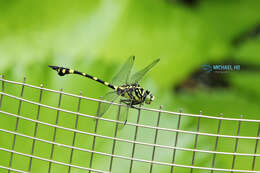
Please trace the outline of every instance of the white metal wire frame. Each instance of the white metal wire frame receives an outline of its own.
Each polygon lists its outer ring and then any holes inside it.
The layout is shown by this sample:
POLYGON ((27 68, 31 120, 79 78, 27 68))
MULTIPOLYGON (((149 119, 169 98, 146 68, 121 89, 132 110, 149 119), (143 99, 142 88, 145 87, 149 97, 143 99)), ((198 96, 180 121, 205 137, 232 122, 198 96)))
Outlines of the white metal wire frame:
POLYGON ((237 118, 229 118, 212 116, 208 116, 200 114, 189 114, 181 112, 171 112, 160 109, 151 109, 140 107, 138 109, 137 122, 132 122, 128 121, 125 126, 132 126, 134 131, 134 137, 130 139, 119 137, 118 125, 126 123, 116 119, 99 117, 84 113, 64 109, 60 107, 61 97, 63 95, 79 99, 78 105, 74 105, 79 108, 82 100, 88 100, 94 102, 99 106, 102 101, 117 106, 119 111, 122 105, 117 103, 111 103, 101 100, 63 92, 62 90, 58 91, 45 88, 41 85, 40 87, 28 84, 24 82, 16 82, 8 80, 1 78, 0 105, 0 120, 11 118, 15 118, 14 131, 0 126, 0 135, 11 135, 12 141, 5 145, 0 140, 0 153, 9 153, 9 157, 1 158, 0 172, 32 172, 33 160, 40 160, 48 164, 48 172, 56 172, 52 169, 53 165, 58 165, 68 167, 67 172, 90 172, 114 172, 113 166, 118 163, 113 160, 116 158, 129 161, 129 166, 125 172, 134 172, 133 168, 136 163, 141 163, 150 165, 143 171, 152 173, 157 171, 153 168, 159 165, 163 167, 168 167, 167 172, 175 172, 176 168, 183 168, 181 172, 260 172, 258 164, 260 164, 258 148, 258 142, 260 138, 260 120, 237 118), (68 113, 76 117, 74 128, 66 127, 58 124, 58 118, 56 119, 56 123, 50 123, 39 120, 40 112, 40 108, 57 111, 56 117, 58 117, 60 112, 68 113), (74 133, 73 138, 70 145, 55 141, 57 128, 74 133), (94 131, 86 131, 77 129, 79 117, 90 118, 96 120, 94 131), (42 92, 58 93, 60 97, 58 106, 57 107, 42 103, 42 92), (110 136, 97 132, 99 121, 104 121, 116 124, 115 127, 114 135, 110 136), (73 163, 73 153, 76 151, 90 153, 91 155, 89 163, 84 165, 73 163), (70 150, 69 162, 59 161, 53 156, 55 152, 54 146, 66 148, 70 150), (148 125, 144 123, 140 123, 141 111, 147 111, 154 112, 157 116, 155 125, 148 125), (39 125, 42 125, 54 128, 53 135, 53 140, 46 139, 37 136, 37 129, 39 125), (217 133, 208 133, 199 130, 203 119, 212 119, 217 125, 215 131, 217 133), (30 152, 22 152, 16 150, 17 141, 19 137, 23 137, 32 141, 30 152), (95 145, 97 138, 101 138, 106 139, 112 142, 111 152, 98 151, 95 145), (23 115, 21 111, 22 107, 22 103, 37 106, 37 115, 35 119, 23 115), (51 145, 51 151, 45 151, 50 154, 49 158, 34 154, 37 146, 36 142, 40 142, 51 145), (92 136, 92 145, 88 148, 75 145, 77 134, 92 136), (249 123, 257 127, 255 134, 248 136, 240 136, 241 123, 249 123), (18 101, 18 112, 16 113, 6 110, 2 106, 6 98, 11 98, 18 101), (166 115, 171 116, 176 116, 176 126, 171 128, 161 127, 160 123, 161 117, 166 115), (196 118, 196 130, 181 129, 181 120, 186 117, 196 118), (34 123, 34 131, 32 136, 21 132, 19 123, 22 120, 34 123), (236 135, 224 134, 221 133, 222 125, 224 121, 228 121, 234 123, 236 127, 236 135), (151 159, 146 159, 137 157, 137 145, 151 147, 151 159), (149 137, 154 142, 138 140, 138 132, 140 128, 154 130, 154 135, 149 137), (25 87, 36 89, 38 92, 39 102, 23 98, 25 87), (218 147, 220 139, 232 139, 236 141, 231 151, 223 151, 218 147), (200 136, 213 137, 215 141, 211 149, 198 147, 200 136), (109 166, 105 168, 96 166, 92 164, 93 160, 96 155, 104 157, 109 157, 109 166), (250 141, 254 140, 253 145, 247 147, 252 148, 252 153, 238 152, 239 140, 250 141), (115 152, 117 146, 116 142, 121 142, 131 144, 130 151, 130 155, 126 156, 122 153, 115 152), (160 149, 165 149, 172 154, 171 161, 157 160, 155 152, 160 149), (168 139, 173 141, 172 145, 159 143, 159 139, 160 132, 166 132, 174 134, 174 139, 168 139), (223 156, 228 156, 232 157, 232 164, 228 167, 216 167, 217 158, 223 156), (189 164, 185 163, 184 164, 178 163, 177 155, 176 153, 182 151, 191 152, 191 158, 186 159, 191 161, 189 164), (18 156, 30 159, 23 163, 27 165, 27 170, 22 170, 16 167, 13 162, 18 156), (184 143, 179 136, 183 134, 193 135, 193 147, 188 147, 179 144, 184 143), (199 160, 200 154, 209 154, 212 160, 208 160, 208 166, 197 166, 195 160, 199 160), (251 162, 247 168, 239 169, 239 165, 236 165, 236 160, 239 157, 245 157, 251 162), (19 97, 8 93, 6 83, 20 89, 19 97))

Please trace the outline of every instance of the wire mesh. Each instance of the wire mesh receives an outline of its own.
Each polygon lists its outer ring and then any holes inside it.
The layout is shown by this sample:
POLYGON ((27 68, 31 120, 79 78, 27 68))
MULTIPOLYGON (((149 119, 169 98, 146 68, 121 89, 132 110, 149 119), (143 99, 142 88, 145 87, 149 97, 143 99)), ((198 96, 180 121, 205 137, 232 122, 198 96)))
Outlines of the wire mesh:
POLYGON ((260 172, 259 147, 258 142, 260 138, 260 120, 237 118, 228 118, 221 116, 209 116, 201 114, 189 114, 180 112, 172 112, 161 109, 155 109, 145 108, 140 106, 131 111, 130 118, 126 123, 119 120, 121 108, 125 106, 119 103, 111 103, 103 100, 86 97, 81 94, 66 93, 62 89, 58 91, 38 86, 31 85, 24 82, 18 82, 7 80, 1 77, 0 104, 0 130, 1 136, 0 147, 1 159, 0 166, 1 172, 98 172, 172 172, 260 172), (95 116, 102 102, 113 105, 113 109, 103 117, 95 116))

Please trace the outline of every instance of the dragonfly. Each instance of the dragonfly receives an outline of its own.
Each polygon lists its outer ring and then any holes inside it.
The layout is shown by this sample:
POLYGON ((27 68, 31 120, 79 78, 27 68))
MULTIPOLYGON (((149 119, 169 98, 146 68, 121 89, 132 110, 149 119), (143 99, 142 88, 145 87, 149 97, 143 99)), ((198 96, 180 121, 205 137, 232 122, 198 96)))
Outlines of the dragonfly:
MULTIPOLYGON (((111 102, 115 102, 121 96, 120 102, 126 104, 128 108, 130 107, 135 108, 134 105, 151 104, 155 98, 152 93, 148 90, 146 90, 139 85, 139 81, 144 77, 146 73, 152 69, 160 60, 159 58, 155 60, 147 66, 132 75, 131 73, 135 59, 135 56, 130 56, 123 65, 120 69, 118 73, 112 79, 111 84, 94 76, 90 75, 86 73, 71 69, 62 67, 49 65, 49 67, 58 72, 58 76, 63 76, 69 74, 75 74, 83 76, 98 82, 114 90, 109 92, 102 98, 105 100, 111 102)), ((111 104, 101 102, 97 115, 100 117, 104 115, 107 111, 111 105, 111 104)), ((121 113, 125 115, 120 115, 120 120, 125 120, 126 124, 127 118, 126 113, 121 113)), ((124 112, 126 111, 121 111, 124 112)))

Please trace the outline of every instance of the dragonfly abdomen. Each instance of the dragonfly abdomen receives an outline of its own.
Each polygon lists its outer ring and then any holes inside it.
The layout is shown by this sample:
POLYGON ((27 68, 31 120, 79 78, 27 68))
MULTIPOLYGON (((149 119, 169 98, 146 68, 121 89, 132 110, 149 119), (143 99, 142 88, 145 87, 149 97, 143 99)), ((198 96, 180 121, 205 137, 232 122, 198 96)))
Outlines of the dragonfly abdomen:
POLYGON ((67 74, 77 74, 91 79, 98 82, 111 88, 115 90, 117 90, 118 87, 115 86, 98 78, 90 75, 86 73, 77 71, 72 69, 56 66, 50 66, 49 64, 49 67, 58 72, 58 75, 63 76, 67 74))

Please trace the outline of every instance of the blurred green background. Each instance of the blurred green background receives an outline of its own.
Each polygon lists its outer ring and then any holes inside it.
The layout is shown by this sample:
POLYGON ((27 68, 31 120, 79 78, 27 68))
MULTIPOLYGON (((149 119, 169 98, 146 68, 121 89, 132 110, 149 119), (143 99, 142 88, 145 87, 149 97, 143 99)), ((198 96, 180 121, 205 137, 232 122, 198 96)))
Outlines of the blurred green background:
MULTIPOLYGON (((147 107, 156 108, 163 104, 163 109, 171 111, 178 111, 181 107, 184 112, 197 114, 202 110, 203 114, 218 116, 222 112, 224 117, 240 118, 259 119, 260 88, 260 12, 260 0, 226 0, 163 0, 159 1, 151 0, 138 1, 134 0, 108 1, 98 0, 94 1, 86 0, 71 1, 53 0, 41 1, 37 0, 19 1, 13 0, 7 1, 1 0, 0 5, 0 73, 5 75, 7 80, 22 81, 26 75, 26 82, 38 86, 43 83, 44 87, 57 90, 61 88, 66 92, 77 94, 81 91, 87 97, 98 98, 106 93, 109 89, 92 81, 73 75, 61 77, 47 67, 47 65, 57 65, 76 69, 98 77, 109 82, 122 63, 131 55, 136 55, 134 70, 140 69, 159 57, 161 60, 141 82, 142 86, 151 90, 156 99, 154 103, 147 107), (202 64, 237 64, 241 66, 241 70, 224 73, 205 73, 202 68, 202 64)), ((13 113, 17 113, 18 102, 4 97, 2 109, 13 113)), ((241 133, 246 136, 255 136, 257 132, 257 125, 248 123, 241 126, 241 133)), ((0 122, 1 128, 8 129, 13 131, 15 127, 15 118, 11 119, 1 114, 4 118, 0 122)), ((77 99, 63 98, 62 107, 66 109, 76 111, 77 107, 77 99)), ((43 97, 43 103, 57 107, 58 95, 47 93, 43 97)), ((221 133, 225 134, 236 135, 237 122, 228 122, 221 133)), ((20 123, 19 131, 33 136, 34 125, 27 122, 20 123)), ((42 121, 55 122, 56 111, 42 110, 42 121)), ((39 91, 25 88, 24 97, 34 101, 38 101, 39 91)), ((232 157, 219 159, 216 163, 216 167, 230 168, 232 163, 232 157)), ((107 170, 108 160, 99 156, 94 163, 98 169, 107 170)), ((81 129, 85 131, 93 131, 95 122, 88 120, 81 120, 81 129)), ((254 148, 245 147, 249 145, 254 147, 255 141, 247 141, 240 144, 241 152, 253 153, 254 148)), ((10 148, 12 137, 1 132, 0 145, 10 148)), ((217 121, 204 120, 204 131, 211 130, 216 133, 217 121)), ((22 114, 35 114, 30 118, 35 117, 36 106, 32 109, 31 105, 22 104, 22 114)), ((113 127, 104 123, 99 129, 101 134, 113 135, 113 127)), ((83 113, 94 113, 96 109, 95 103, 86 103, 82 108, 83 113)), ((101 140, 97 144, 96 150, 101 151, 111 150, 111 145, 101 140)), ((236 169, 251 169, 248 159, 236 162, 236 169)), ((48 165, 42 163, 35 162, 33 171, 45 173, 48 165)), ((74 127, 75 116, 60 120, 62 126, 74 127)), ((78 154, 76 162, 83 166, 89 161, 89 155, 78 154)), ((26 170, 25 158, 17 158, 13 167, 26 170)), ((201 143, 202 148, 214 148, 214 139, 203 139, 201 143)), ((196 130, 196 119, 185 121, 184 129, 196 130)), ((221 150, 233 152, 234 146, 228 141, 223 141, 221 150)), ((1 151, 1 165, 8 165, 10 154, 1 151)), ((197 165, 209 167, 208 156, 201 156, 197 165)), ((6 92, 19 96, 20 88, 10 86, 6 88, 6 92)), ((176 128, 176 117, 167 123, 160 125, 163 127, 176 128)), ((51 140, 53 131, 48 131, 46 127, 42 127, 42 135, 51 140)), ((120 132, 122 136, 133 133, 134 128, 126 127, 120 132)), ((78 140, 85 144, 87 148, 91 148, 92 142, 87 137, 78 140)), ((151 120, 143 119, 144 124, 156 125, 156 115, 151 120)), ((127 172, 128 168, 123 166, 115 168, 114 172, 127 172)), ((134 172, 144 172, 148 170, 137 164, 134 172)), ((192 154, 179 153, 180 162, 192 154)), ((156 172, 170 172, 170 167, 162 167, 156 172)), ((193 142, 185 139, 182 145, 192 147, 193 142)), ((56 172, 64 172, 67 168, 61 166, 56 168, 56 172)), ((139 153, 145 153, 152 150, 140 148, 139 153)), ((67 141, 70 145, 72 134, 68 134, 67 141)), ((143 132, 140 136, 147 137, 150 132, 143 132)), ((17 150, 24 148, 22 144, 17 144, 17 150)), ((126 151, 127 146, 123 146, 119 153, 126 151)), ((49 146, 38 146, 46 151, 49 146)), ((65 137, 61 137, 61 143, 66 143, 65 137)), ((56 159, 64 157, 65 150, 56 159)), ((185 170, 176 168, 177 172, 185 172, 185 170)), ((130 117, 130 121, 136 122, 136 119, 130 117)), ((161 140, 165 140, 170 137, 166 135, 161 140)), ((44 157, 48 158, 50 154, 45 153, 44 157)), ((81 172, 75 168, 74 172, 81 172)), ((172 140, 168 145, 173 145, 172 140)), ((190 165, 190 161, 184 164, 190 165)), ((169 156, 159 156, 163 158, 169 156)), ((152 158, 147 156, 148 160, 152 158)))

